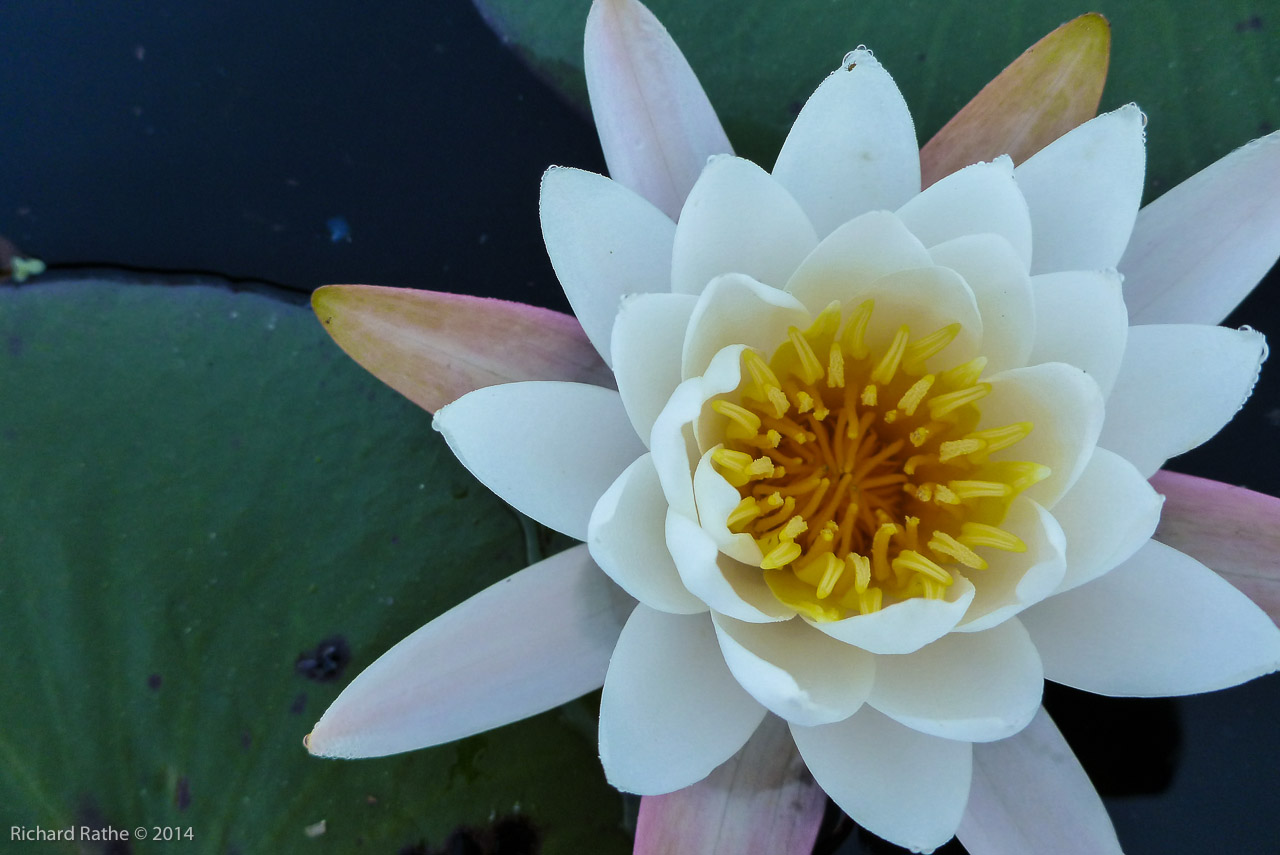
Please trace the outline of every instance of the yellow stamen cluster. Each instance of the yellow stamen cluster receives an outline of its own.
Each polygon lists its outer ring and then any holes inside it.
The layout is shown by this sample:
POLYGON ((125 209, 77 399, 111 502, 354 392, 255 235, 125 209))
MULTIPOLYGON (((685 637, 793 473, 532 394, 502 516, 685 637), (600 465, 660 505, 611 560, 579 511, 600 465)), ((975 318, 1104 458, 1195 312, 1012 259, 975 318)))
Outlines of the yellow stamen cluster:
POLYGON ((909 597, 944 598, 959 569, 980 572, 989 566, 978 550, 1025 551, 1023 541, 999 527, 1014 496, 1049 474, 1047 467, 1027 461, 991 461, 988 456, 1017 444, 1033 430, 1030 421, 979 430, 980 403, 993 388, 980 380, 987 360, 981 357, 929 374, 924 366, 948 347, 962 329, 954 323, 915 340, 906 325, 896 330, 888 343, 874 349, 867 343, 875 303, 869 300, 854 309, 844 324, 838 302, 825 309, 807 330, 792 329, 768 362, 753 349, 743 352, 743 382, 735 392, 712 401, 710 407, 721 419, 724 441, 711 455, 715 467, 743 496, 726 521, 731 532, 749 534, 760 548, 765 577, 776 596, 817 621, 873 612, 909 597))

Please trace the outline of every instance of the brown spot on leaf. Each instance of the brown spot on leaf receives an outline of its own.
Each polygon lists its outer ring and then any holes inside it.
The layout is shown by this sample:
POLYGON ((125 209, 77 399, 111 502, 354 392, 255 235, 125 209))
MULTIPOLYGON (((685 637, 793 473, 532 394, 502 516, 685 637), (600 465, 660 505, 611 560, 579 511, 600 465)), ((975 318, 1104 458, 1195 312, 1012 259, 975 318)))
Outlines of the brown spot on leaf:
POLYGON ((350 659, 350 650, 343 636, 338 635, 322 640, 314 650, 301 653, 295 662, 295 671, 305 677, 318 682, 327 682, 337 679, 350 659))

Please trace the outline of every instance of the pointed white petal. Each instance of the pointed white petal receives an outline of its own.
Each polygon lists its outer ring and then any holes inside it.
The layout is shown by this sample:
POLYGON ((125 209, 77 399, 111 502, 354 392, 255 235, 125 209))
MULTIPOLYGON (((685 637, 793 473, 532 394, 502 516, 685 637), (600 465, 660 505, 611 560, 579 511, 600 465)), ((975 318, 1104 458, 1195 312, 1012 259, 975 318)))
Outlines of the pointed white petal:
POLYGON ((695 522, 672 510, 668 515, 666 523, 666 542, 685 587, 713 610, 745 622, 768 623, 786 620, 795 614, 794 610, 778 601, 764 581, 761 569, 737 561, 719 552, 710 536, 695 522))
POLYGON ((1151 540, 1126 562, 1093 582, 1054 597, 1025 612, 1023 620, 1042 655, 1047 679, 1099 694, 1143 697, 1194 694, 1233 686, 1280 668, 1280 630, 1263 611, 1225 580, 1189 556, 1151 540))
POLYGON ((766 708, 792 723, 804 726, 825 724, 846 719, 860 708, 871 690, 876 674, 876 656, 821 634, 798 618, 767 625, 743 622, 712 613, 715 629, 727 664, 740 684, 766 708))
POLYGON ((1014 174, 1030 208, 1033 232, 1032 273, 1114 268, 1120 260, 1130 236, 1140 203, 1145 171, 1144 119, 1140 110, 1132 104, 1093 119, 1061 137, 1017 167, 1014 174))
POLYGON ((844 222, 873 209, 896 209, 920 190, 920 172, 915 130, 907 106, 894 81, 867 50, 857 50, 848 55, 840 68, 827 77, 808 100, 798 116, 778 156, 772 173, 802 205, 821 237, 827 235, 844 222))
POLYGON ((978 427, 984 429, 1030 421, 1035 427, 1025 439, 990 456, 993 461, 1032 461, 1051 468, 1052 475, 1027 489, 1023 495, 1049 508, 1070 488, 1086 465, 1098 439, 1104 420, 1104 400, 1096 382, 1079 368, 1062 363, 1046 363, 1000 373, 988 378, 993 392, 980 402, 981 416, 978 427))
POLYGON ((622 791, 648 795, 672 792, 702 779, 741 748, 764 717, 765 710, 740 687, 724 662, 708 615, 669 615, 639 604, 622 630, 605 678, 600 711, 600 754, 608 782, 622 791))
POLYGON ((722 156, 708 163, 689 195, 680 213, 672 250, 671 287, 675 293, 700 294, 711 280, 725 273, 741 273, 781 289, 800 262, 817 244, 817 236, 800 206, 776 180, 756 164, 741 158, 722 156))
POLYGON ((603 493, 632 461, 645 452, 629 423, 617 391, 573 383, 539 381, 499 385, 474 391, 438 411, 433 422, 460 461, 485 485, 518 510, 549 527, 584 541, 592 508, 603 493))
POLYGON ((913 652, 950 632, 963 617, 974 597, 974 586, 958 573, 955 582, 948 588, 946 598, 939 600, 915 598, 896 603, 866 615, 857 615, 836 621, 812 623, 814 627, 836 639, 874 653, 883 654, 901 654, 913 652))
POLYGON ((636 433, 647 443, 655 421, 681 380, 680 371, 684 337, 696 299, 689 295, 663 294, 642 294, 624 299, 614 324, 611 343, 614 372, 622 400, 636 433))
POLYGON ((763 559, 763 553, 753 537, 746 532, 734 533, 729 530, 727 523, 730 513, 735 510, 742 500, 741 494, 716 469, 712 461, 712 453, 723 446, 718 445, 702 455, 694 474, 694 488, 700 526, 716 545, 718 550, 737 561, 758 566, 763 559))
POLYGON ((729 274, 713 280, 701 294, 693 311, 684 345, 682 375, 687 378, 703 374, 715 355, 730 345, 744 345, 755 348, 768 358, 782 341, 786 341, 789 326, 807 327, 812 318, 804 306, 790 294, 741 274, 729 274))
POLYGON ((1004 155, 992 162, 972 164, 940 180, 910 200, 897 211, 897 216, 926 246, 931 248, 956 238, 983 233, 997 234, 1006 240, 1020 261, 1024 274, 1031 264, 1032 248, 1031 221, 1027 203, 1013 177, 1014 167, 1011 159, 1004 155))
POLYGON ((1280 499, 1228 484, 1162 470, 1151 479, 1151 484, 1167 498, 1155 537, 1159 541, 1186 553, 1204 563, 1229 581, 1280 623, 1280 567, 1275 559, 1280 553, 1280 499))
POLYGON ((635 0, 596 0, 587 18, 584 45, 584 69, 592 112, 611 177, 648 199, 674 220, 709 156, 733 151, 701 84, 667 31, 645 6, 635 0))
POLYGON ((978 632, 990 629, 1051 595, 1060 585, 1065 571, 1065 537, 1054 517, 1039 504, 1023 495, 1014 500, 1000 527, 1020 538, 1027 547, 1025 552, 1019 553, 980 547, 979 552, 988 562, 988 568, 968 573, 977 593, 962 622, 955 628, 960 632, 978 632))
POLYGON ((903 270, 930 266, 932 262, 923 245, 894 214, 884 211, 872 211, 841 226, 822 240, 818 247, 806 258, 786 286, 786 290, 802 302, 815 315, 833 301, 846 302, 865 291, 868 286, 883 276, 903 270))
POLYGON ((595 566, 581 544, 531 566, 473 596, 404 639, 358 675, 325 712, 307 739, 308 750, 319 756, 351 758, 381 756, 453 741, 545 711, 601 686, 604 681, 606 665, 632 603, 595 566))
POLYGON ((1135 323, 1219 323, 1248 294, 1274 263, 1280 251, 1280 132, 1275 132, 1237 150, 1183 182, 1141 210, 1127 250, 1118 267, 1125 276, 1125 296, 1135 323))
POLYGON ((698 783, 666 795, 642 797, 637 821, 634 855, 672 855, 677 852, 701 855, 808 855, 812 852, 827 802, 826 795, 815 782, 795 748, 785 721, 767 715, 741 751, 698 783))
POLYGON ((1107 404, 1106 420, 1098 444, 1127 458, 1148 478, 1169 458, 1202 444, 1216 434, 1238 411, 1251 394, 1268 350, 1263 336, 1255 331, 1196 325, 1152 325, 1131 328, 1120 371, 1107 404))
POLYGON ((1055 594, 1071 589, 1097 578, 1133 555, 1152 535, 1160 519, 1163 499, 1129 461, 1103 448, 1094 451, 1087 467, 1070 491, 1054 506, 1052 513, 1066 537, 1066 572, 1055 594))
POLYGON ((588 527, 588 543, 592 556, 604 571, 623 589, 650 608, 671 613, 690 614, 705 612, 707 607, 684 587, 665 543, 665 520, 668 506, 650 455, 645 454, 630 465, 604 494, 594 508, 588 527))
POLYGON ((986 370, 991 373, 1026 365, 1037 331, 1037 316, 1026 266, 1004 238, 995 234, 974 234, 957 238, 932 247, 930 254, 934 263, 958 272, 973 291, 982 319, 983 335, 981 351, 989 360, 986 370))
POLYGON ((1030 364, 1045 362, 1062 362, 1081 368, 1094 378, 1105 396, 1110 393, 1120 368, 1128 333, 1128 316, 1121 290, 1121 278, 1114 270, 1102 271, 1071 271, 1039 275, 1030 279, 1035 302, 1035 342, 1029 360, 1030 364))
POLYGON ((907 656, 877 656, 875 683, 868 704, 913 730, 949 739, 986 742, 1007 738, 1027 726, 1040 706, 1044 677, 1040 659, 1028 634, 1015 617, 981 633, 953 633, 907 656))
POLYGON ((956 835, 971 855, 1123 855, 1109 815, 1083 768, 1047 713, 1042 709, 1025 729, 1009 739, 974 746, 972 785, 968 804, 956 835))
POLYGON ((810 728, 792 726, 793 739, 816 780, 838 806, 863 827, 889 841, 917 852, 931 852, 954 835, 968 798, 972 768, 972 744, 943 739, 909 729, 866 706, 844 722, 810 728))
POLYGON ((627 294, 668 291, 670 286, 669 262, 676 226, 667 216, 627 188, 602 176, 576 169, 553 167, 544 174, 541 187, 540 214, 544 240, 552 265, 578 320, 606 363, 611 363, 610 335, 621 299, 627 294))

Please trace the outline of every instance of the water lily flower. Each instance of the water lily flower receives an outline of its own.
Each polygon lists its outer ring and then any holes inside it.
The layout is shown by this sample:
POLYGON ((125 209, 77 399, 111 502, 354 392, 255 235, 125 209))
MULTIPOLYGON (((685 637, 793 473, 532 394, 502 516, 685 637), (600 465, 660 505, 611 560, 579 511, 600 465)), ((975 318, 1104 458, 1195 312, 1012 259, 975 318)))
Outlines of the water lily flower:
MULTIPOLYGON (((584 543, 491 587, 417 631, 359 676, 316 724, 308 748, 324 756, 375 756, 446 742, 541 711, 601 686, 600 756, 611 784, 648 797, 689 791, 724 810, 792 818, 765 836, 772 851, 806 851, 816 826, 814 794, 825 793, 866 829, 916 851, 931 851, 959 832, 971 851, 1000 851, 1016 838, 1048 852, 1058 831, 1089 840, 1091 851, 1120 851, 1095 793, 1039 703, 1045 678, 1102 695, 1180 695, 1228 687, 1280 668, 1280 629, 1250 598, 1188 554, 1155 538, 1164 499, 1149 481, 1166 460, 1211 438, 1248 398, 1267 350, 1261 334, 1216 325, 1268 269, 1280 246, 1280 135, 1241 148, 1139 212, 1145 165, 1144 115, 1132 104, 1085 122, 1018 163, 1003 155, 923 181, 913 122, 894 81, 868 49, 851 51, 803 107, 770 172, 735 155, 694 73, 658 21, 636 0, 596 0, 587 23, 585 70, 611 177, 553 167, 542 180, 541 221, 549 255, 583 329, 612 376, 547 312, 493 302, 365 289, 316 292, 316 309, 342 343, 383 378, 433 409, 451 384, 407 355, 456 371, 431 350, 440 339, 483 338, 465 372, 529 379, 479 388, 438 409, 434 426, 476 477, 523 513, 584 543), (798 813, 751 803, 781 782, 796 788, 798 813), (792 744, 821 791, 803 785, 792 744), (740 785, 726 762, 759 771, 740 785)), ((690 802, 644 800, 636 851, 659 851, 653 840, 690 802)), ((1168 482, 1194 505, 1207 490, 1174 478, 1168 482)))

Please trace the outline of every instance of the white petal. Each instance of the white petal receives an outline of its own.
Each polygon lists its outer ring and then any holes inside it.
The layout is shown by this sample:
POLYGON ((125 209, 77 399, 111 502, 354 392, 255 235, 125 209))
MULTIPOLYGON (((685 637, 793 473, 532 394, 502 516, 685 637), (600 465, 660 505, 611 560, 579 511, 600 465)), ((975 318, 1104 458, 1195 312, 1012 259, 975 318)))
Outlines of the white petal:
POLYGON ((1114 270, 1102 271, 1074 271, 1037 275, 1030 280, 1035 302, 1035 343, 1029 360, 1030 364, 1045 362, 1063 362, 1080 368, 1094 378, 1105 396, 1110 393, 1120 368, 1128 333, 1128 316, 1121 290, 1121 278, 1114 270))
POLYGON ((870 693, 876 672, 875 656, 824 635, 798 619, 768 625, 746 623, 713 613, 715 628, 728 667, 742 686, 765 707, 793 724, 811 726, 843 720, 857 711, 870 693))
POLYGON ((971 855, 1083 855, 1123 855, 1109 815, 1083 768, 1046 712, 1042 709, 1028 727, 1009 739, 974 746, 972 788, 957 836, 971 855))
POLYGON ((695 522, 673 510, 667 515, 665 540, 685 586, 713 610, 745 622, 764 623, 786 620, 795 614, 794 610, 778 601, 765 582, 760 569, 737 561, 719 552, 710 536, 695 522))
POLYGON ((1145 169, 1144 119, 1140 110, 1131 104, 1087 122, 1050 144, 1015 169, 1015 176, 1030 208, 1033 232, 1032 273, 1115 268, 1124 252, 1140 205, 1145 169))
POLYGON ((762 720, 766 711, 739 686, 723 660, 709 616, 669 615, 640 605, 636 608, 619 637, 604 684, 600 710, 600 756, 609 783, 622 791, 648 795, 672 792, 700 780, 739 750, 762 720))
POLYGON ((614 372, 622 400, 636 433, 647 443, 657 417, 682 379, 680 372, 684 337, 696 299, 689 295, 663 294, 641 294, 624 299, 614 324, 611 343, 614 372))
POLYGON ((671 275, 673 292, 699 295, 711 280, 724 273, 741 273, 781 289, 800 262, 817 244, 817 235, 796 200, 762 168, 744 159, 726 156, 712 159, 694 186, 680 214, 673 245, 671 275))
POLYGON ((684 381, 677 388, 655 421, 649 444, 664 492, 672 509, 689 518, 697 518, 692 479, 693 473, 701 455, 695 434, 695 424, 702 413, 706 402, 715 396, 736 389, 740 382, 742 346, 730 346, 717 353, 703 375, 684 381))
POLYGON ((926 246, 931 248, 956 238, 983 233, 995 233, 1006 240, 1020 261, 1024 274, 1032 263, 1032 230, 1028 205, 1013 177, 1013 161, 1005 155, 992 162, 973 164, 945 177, 910 200, 897 211, 897 216, 926 246))
POLYGON ((588 527, 588 543, 592 556, 604 571, 623 589, 650 608, 671 613, 690 614, 705 612, 707 607, 684 587, 665 543, 665 520, 668 506, 650 455, 645 454, 630 465, 604 494, 594 508, 588 527))
POLYGON ((733 151, 707 97, 690 66, 662 24, 637 0, 596 0, 587 18, 584 43, 584 68, 592 112, 610 174, 616 180, 640 194, 674 219, 709 156, 733 151))
POLYGON ((1065 572, 1065 537, 1054 517, 1040 505, 1024 495, 1015 499, 1000 527, 1020 538, 1028 549, 1021 553, 978 547, 989 566, 969 573, 976 592, 973 602, 963 620, 956 628, 958 632, 980 632, 995 626, 1051 595, 1060 585, 1065 572))
POLYGON ((493 585, 428 623, 385 653, 351 682, 324 714, 307 739, 308 750, 317 755, 344 758, 381 756, 453 741, 545 711, 599 687, 604 681, 606 665, 632 603, 592 563, 585 547, 580 545, 533 565, 493 585))
POLYGON ((885 839, 916 852, 931 852, 952 837, 961 819, 968 796, 972 770, 972 744, 943 739, 908 729, 866 706, 844 722, 810 728, 792 726, 793 739, 816 780, 838 806, 863 827, 885 839))
POLYGON ((953 633, 909 655, 876 657, 876 680, 868 703, 881 712, 913 730, 949 739, 986 742, 1007 738, 1028 725, 1040 706, 1044 677, 1040 659, 1028 634, 1015 617, 985 632, 967 634, 953 633))
POLYGON ((766 716, 741 751, 698 783, 668 795, 642 797, 636 823, 634 855, 807 855, 812 852, 827 803, 826 795, 814 781, 795 748, 786 723, 774 716, 766 716))
POLYGON ((718 445, 702 455, 694 474, 694 488, 700 526, 724 554, 738 561, 758 566, 763 559, 763 553, 751 535, 744 532, 734 533, 729 530, 727 523, 729 515, 741 503, 742 495, 715 469, 711 457, 715 450, 723 446, 718 445))
POLYGON ((1194 694, 1233 686, 1280 668, 1280 630, 1262 610, 1218 575, 1182 552, 1151 540, 1128 561, 1093 582, 1054 597, 1026 612, 1023 620, 1042 655, 1047 679, 1098 694, 1145 697, 1194 694))
POLYGON ((989 359, 986 370, 991 373, 1026 365, 1037 333, 1037 316, 1026 266, 1005 239, 995 234, 975 234, 954 239, 933 247, 930 254, 934 263, 953 270, 962 276, 973 292, 982 318, 983 336, 981 353, 989 359))
POLYGON ((611 364, 610 335, 621 299, 627 294, 668 291, 670 286, 669 261, 676 227, 669 218, 638 195, 608 178, 577 169, 553 167, 544 174, 541 187, 540 214, 544 239, 552 265, 577 318, 606 363, 611 364))
POLYGON ((1034 425, 1029 437, 990 456, 993 461, 1032 461, 1048 467, 1053 471, 1046 479, 1028 488, 1023 495, 1051 508, 1076 480, 1087 464, 1102 427, 1104 416, 1104 401, 1096 382, 1079 368, 1061 363, 1046 363, 1000 373, 988 378, 993 392, 980 402, 981 414, 979 429, 985 429, 1029 421, 1034 425))
POLYGON ((907 106, 892 78, 866 49, 848 54, 841 67, 828 76, 808 100, 793 125, 775 163, 773 174, 802 205, 821 237, 831 233, 838 225, 870 210, 897 208, 920 191, 920 166, 915 131, 907 106))
POLYGON ((825 238, 803 262, 786 286, 786 290, 791 293, 815 314, 834 301, 844 303, 865 292, 868 286, 885 275, 903 270, 930 266, 932 262, 926 249, 894 214, 884 211, 872 211, 841 226, 825 238))
POLYGON ((1106 421, 1098 443, 1130 460, 1148 478, 1169 458, 1202 444, 1216 434, 1239 410, 1251 393, 1268 350, 1263 336, 1253 330, 1191 325, 1155 325, 1131 327, 1121 369, 1107 404, 1106 421))
POLYGON ((836 639, 874 653, 887 654, 901 654, 913 652, 950 632, 963 617, 975 594, 974 586, 962 576, 957 575, 955 582, 948 588, 946 598, 939 600, 915 598, 896 603, 866 615, 857 615, 836 621, 812 623, 816 628, 836 639))
POLYGON ((468 394, 437 412, 433 424, 465 467, 505 501, 542 524, 580 540, 585 540, 592 507, 618 475, 645 450, 632 429, 617 392, 589 385, 548 381, 536 381, 491 386, 468 394))
POLYGON ((1160 519, 1164 499, 1129 461, 1105 449, 1097 448, 1088 465, 1073 487, 1053 508, 1053 516, 1061 527, 1066 539, 1066 573, 1056 593, 1071 589, 1097 578, 1133 555, 1151 537, 1160 519))
POLYGON ((687 378, 703 374, 715 355, 730 345, 744 345, 755 348, 769 358, 781 342, 787 341, 787 330, 790 326, 807 327, 811 319, 810 314, 800 302, 785 292, 740 274, 729 274, 713 280, 702 293, 693 311, 684 345, 682 375, 687 378))
POLYGON ((1130 244, 1118 267, 1125 276, 1124 293, 1135 323, 1219 323, 1265 275, 1280 253, 1280 132, 1276 132, 1236 150, 1174 188, 1139 211, 1130 244))

